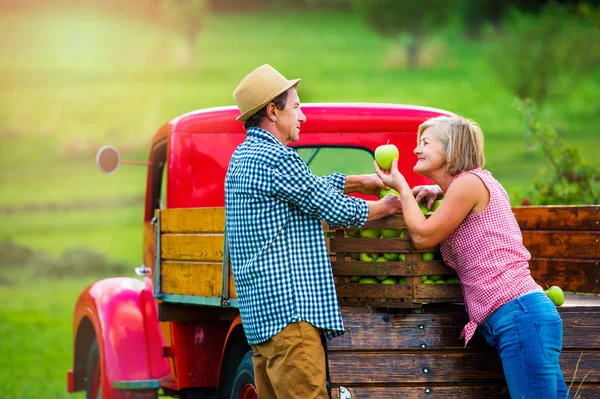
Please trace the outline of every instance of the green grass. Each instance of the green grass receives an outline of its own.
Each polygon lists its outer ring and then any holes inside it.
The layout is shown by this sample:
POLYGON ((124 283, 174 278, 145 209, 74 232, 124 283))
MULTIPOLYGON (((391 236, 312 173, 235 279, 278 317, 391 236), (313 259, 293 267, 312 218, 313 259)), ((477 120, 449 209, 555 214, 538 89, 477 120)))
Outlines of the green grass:
MULTIPOLYGON (((465 40, 451 28, 439 34, 435 40, 444 44, 444 52, 428 54, 436 61, 432 66, 419 70, 385 68, 383 63, 394 44, 375 35, 356 15, 340 13, 223 15, 211 17, 198 42, 198 65, 193 69, 181 68, 182 45, 178 37, 149 25, 111 15, 58 10, 34 13, 7 13, 0 15, 3 31, 0 46, 0 236, 57 254, 72 246, 91 246, 118 260, 138 263, 141 259, 141 206, 84 212, 6 213, 2 209, 29 204, 96 202, 127 200, 144 197, 146 168, 129 166, 107 176, 98 172, 93 158, 97 149, 106 143, 119 147, 124 160, 146 160, 152 136, 161 124, 180 114, 199 108, 232 104, 232 92, 241 78, 258 65, 269 62, 289 77, 302 77, 300 95, 303 102, 351 101, 400 103, 438 107, 478 120, 486 136, 487 166, 510 192, 528 187, 545 162, 539 154, 524 152, 522 122, 512 95, 501 86, 486 59, 486 42, 465 40)), ((573 82, 570 92, 546 105, 541 118, 555 125, 568 142, 578 145, 587 160, 597 160, 600 93, 600 69, 590 79, 573 82)), ((352 163, 339 168, 355 168, 352 163)))
POLYGON ((0 301, 3 305, 0 309, 0 351, 3 355, 0 358, 0 398, 11 399, 29 399, 33 398, 56 399, 82 399, 86 396, 82 393, 70 395, 66 392, 66 371, 72 368, 73 351, 72 346, 72 321, 74 305, 80 293, 91 281, 80 280, 44 281, 34 279, 14 286, 0 286, 0 301))

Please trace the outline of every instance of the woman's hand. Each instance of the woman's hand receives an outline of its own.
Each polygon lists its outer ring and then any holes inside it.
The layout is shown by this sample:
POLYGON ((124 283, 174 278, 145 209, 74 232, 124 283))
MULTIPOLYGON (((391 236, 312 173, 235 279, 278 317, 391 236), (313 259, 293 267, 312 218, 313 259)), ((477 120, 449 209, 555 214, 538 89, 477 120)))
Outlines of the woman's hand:
POLYGON ((412 192, 415 197, 416 202, 420 203, 422 199, 426 199, 425 203, 428 209, 430 209, 436 199, 440 197, 443 193, 439 186, 435 185, 424 185, 422 186, 417 186, 413 187, 412 192))
POLYGON ((376 173, 379 178, 387 187, 392 188, 401 193, 402 186, 406 185, 406 181, 403 175, 399 172, 397 164, 397 159, 394 159, 392 162, 391 168, 386 170, 381 169, 376 161, 374 161, 374 165, 376 173))

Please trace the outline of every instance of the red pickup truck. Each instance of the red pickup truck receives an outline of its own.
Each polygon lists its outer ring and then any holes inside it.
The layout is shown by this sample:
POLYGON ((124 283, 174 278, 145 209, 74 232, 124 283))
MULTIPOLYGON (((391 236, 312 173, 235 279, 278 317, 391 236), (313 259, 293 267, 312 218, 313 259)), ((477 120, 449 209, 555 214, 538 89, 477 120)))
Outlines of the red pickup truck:
MULTIPOLYGON (((156 398, 161 395, 183 398, 256 398, 250 350, 243 331, 229 262, 224 219, 224 178, 231 155, 246 136, 241 123, 234 121, 239 112, 233 106, 200 110, 179 116, 161 127, 151 140, 143 225, 144 245, 142 266, 135 269, 139 278, 116 277, 97 281, 84 290, 76 303, 73 324, 73 368, 67 372, 67 391, 87 391, 87 398, 156 398)), ((463 305, 441 303, 398 309, 384 303, 353 302, 348 290, 349 273, 334 248, 342 243, 331 237, 332 259, 347 334, 328 343, 329 388, 333 398, 387 398, 432 396, 442 398, 508 398, 498 357, 481 339, 464 349, 457 336, 466 318, 463 305)), ((417 125, 433 116, 452 113, 432 108, 386 104, 331 104, 302 105, 307 118, 298 142, 292 144, 317 176, 337 171, 348 174, 371 173, 374 148, 389 141, 400 149, 399 167, 411 185, 430 184, 429 180, 412 172, 417 125)), ((600 293, 598 207, 513 208, 523 230, 525 243, 532 253, 531 271, 541 284, 561 285, 565 291, 600 293)), ((600 397, 600 303, 596 295, 568 299, 561 311, 565 324, 564 370, 568 381, 574 381, 588 397, 600 397), (576 369, 589 371, 587 377, 569 374, 576 369)), ((401 296, 412 290, 410 285, 394 292, 401 296)), ((101 156, 118 160, 109 150, 101 156)))

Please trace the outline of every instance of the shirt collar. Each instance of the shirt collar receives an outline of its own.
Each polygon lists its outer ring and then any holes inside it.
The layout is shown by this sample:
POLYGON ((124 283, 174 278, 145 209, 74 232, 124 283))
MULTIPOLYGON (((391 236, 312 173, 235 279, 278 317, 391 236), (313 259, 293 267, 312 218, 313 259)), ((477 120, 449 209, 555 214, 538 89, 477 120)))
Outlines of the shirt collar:
POLYGON ((273 136, 273 134, 268 131, 258 127, 251 127, 247 132, 247 137, 250 137, 255 139, 268 141, 279 144, 280 145, 287 148, 287 147, 273 136))

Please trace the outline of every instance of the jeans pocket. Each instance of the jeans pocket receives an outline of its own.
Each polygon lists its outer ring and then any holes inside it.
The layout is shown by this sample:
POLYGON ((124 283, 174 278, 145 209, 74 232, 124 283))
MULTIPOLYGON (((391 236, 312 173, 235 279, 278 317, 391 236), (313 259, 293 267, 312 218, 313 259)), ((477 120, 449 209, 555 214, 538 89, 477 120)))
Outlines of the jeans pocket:
POLYGON ((563 332, 562 325, 562 320, 558 319, 559 320, 547 321, 539 321, 535 323, 535 325, 539 340, 542 352, 547 362, 558 363, 562 347, 563 332))

